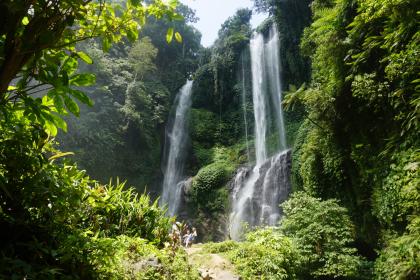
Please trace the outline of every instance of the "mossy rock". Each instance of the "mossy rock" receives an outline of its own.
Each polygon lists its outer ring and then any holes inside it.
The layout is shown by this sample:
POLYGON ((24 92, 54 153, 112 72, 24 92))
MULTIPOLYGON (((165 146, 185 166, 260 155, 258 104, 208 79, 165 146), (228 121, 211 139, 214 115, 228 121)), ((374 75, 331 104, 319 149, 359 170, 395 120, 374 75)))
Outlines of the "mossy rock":
POLYGON ((193 189, 200 193, 207 192, 218 188, 222 186, 228 178, 230 172, 228 172, 229 167, 227 163, 223 162, 215 162, 200 169, 194 179, 193 184, 193 189))

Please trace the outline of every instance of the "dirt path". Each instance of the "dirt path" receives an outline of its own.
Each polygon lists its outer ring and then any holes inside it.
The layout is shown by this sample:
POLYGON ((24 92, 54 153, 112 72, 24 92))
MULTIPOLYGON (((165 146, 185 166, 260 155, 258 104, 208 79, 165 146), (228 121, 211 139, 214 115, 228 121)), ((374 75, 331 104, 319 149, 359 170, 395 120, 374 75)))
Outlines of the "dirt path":
POLYGON ((202 279, 207 280, 239 280, 239 277, 233 273, 234 269, 231 263, 226 259, 218 254, 214 254, 203 252, 201 244, 196 244, 191 247, 186 249, 188 254, 190 263, 199 268, 202 279))

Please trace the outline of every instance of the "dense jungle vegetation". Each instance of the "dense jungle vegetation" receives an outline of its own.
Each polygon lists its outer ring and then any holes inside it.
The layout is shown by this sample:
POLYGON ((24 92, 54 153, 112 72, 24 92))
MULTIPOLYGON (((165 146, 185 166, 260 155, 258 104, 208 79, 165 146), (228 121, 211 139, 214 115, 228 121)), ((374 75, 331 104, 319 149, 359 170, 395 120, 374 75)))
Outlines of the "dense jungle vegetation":
MULTIPOLYGON (((186 172, 192 183, 185 196, 186 203, 178 217, 196 225, 206 252, 220 254, 231 261, 242 279, 420 279, 420 21, 420 0, 254 0, 255 10, 240 9, 221 26, 216 42, 208 49, 200 45, 201 34, 191 25, 198 20, 193 10, 175 0, 167 1, 6 0, 0 3, 0 279, 201 279, 197 270, 189 261, 186 251, 170 240, 168 234, 173 220, 158 203, 165 155, 165 128, 171 115, 176 94, 187 78, 194 78, 192 109, 189 117, 190 137, 186 172), (251 81, 243 81, 238 73, 249 59, 248 45, 253 32, 250 22, 252 12, 266 12, 271 16, 257 28, 265 34, 271 24, 276 24, 280 33, 282 80, 288 146, 292 149, 292 195, 281 206, 284 216, 277 227, 248 228, 241 241, 228 240, 229 183, 237 168, 253 160, 253 149, 246 144, 245 129, 251 135, 254 127, 244 125, 241 92, 243 85, 249 89, 251 81)), ((252 101, 250 97, 245 101, 246 115, 252 118, 252 101)))

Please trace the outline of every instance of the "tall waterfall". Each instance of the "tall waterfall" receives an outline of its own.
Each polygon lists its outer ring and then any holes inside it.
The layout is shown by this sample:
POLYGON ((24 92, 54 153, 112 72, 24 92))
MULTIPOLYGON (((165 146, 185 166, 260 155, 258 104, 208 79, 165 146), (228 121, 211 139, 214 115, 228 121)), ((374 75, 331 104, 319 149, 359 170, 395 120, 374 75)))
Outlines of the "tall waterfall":
POLYGON ((276 25, 273 25, 269 33, 269 39, 265 47, 266 56, 265 57, 266 61, 265 61, 268 72, 268 86, 271 94, 270 95, 272 103, 274 107, 275 121, 277 128, 279 144, 279 149, 282 150, 286 149, 286 139, 284 126, 283 109, 281 105, 281 97, 282 89, 280 75, 280 68, 279 45, 279 40, 278 33, 276 25))
POLYGON ((244 221, 251 226, 255 226, 264 224, 275 225, 279 220, 281 213, 278 205, 287 198, 290 189, 289 172, 290 174, 291 154, 286 148, 285 133, 283 115, 281 104, 281 88, 278 32, 274 25, 270 30, 268 38, 264 38, 263 34, 254 34, 250 42, 252 82, 252 92, 255 124, 254 130, 256 165, 250 168, 243 167, 238 170, 232 182, 232 211, 230 217, 230 236, 236 240, 240 238, 244 221), (268 145, 269 139, 273 137, 278 138, 278 143, 274 149, 277 153, 269 158, 268 145))
POLYGON ((255 124, 255 140, 256 160, 257 166, 267 159, 266 141, 267 133, 267 108, 265 92, 266 94, 266 85, 265 68, 266 66, 264 56, 264 38, 262 34, 257 34, 251 39, 250 46, 251 59, 252 81, 252 91, 254 112, 255 124))
POLYGON ((172 215, 176 214, 179 206, 182 193, 182 186, 181 182, 183 175, 186 151, 186 146, 188 138, 188 115, 191 105, 192 81, 188 81, 181 89, 176 98, 177 107, 172 125, 169 123, 171 127, 168 133, 168 140, 169 150, 166 162, 163 185, 161 205, 168 205, 168 214, 172 215))
POLYGON ((247 158, 249 162, 250 156, 249 146, 248 135, 248 126, 247 109, 246 92, 247 94, 246 83, 246 79, 247 79, 245 71, 245 58, 244 60, 245 55, 243 53, 241 56, 241 73, 240 77, 242 85, 242 101, 244 124, 245 137, 247 152, 247 158))

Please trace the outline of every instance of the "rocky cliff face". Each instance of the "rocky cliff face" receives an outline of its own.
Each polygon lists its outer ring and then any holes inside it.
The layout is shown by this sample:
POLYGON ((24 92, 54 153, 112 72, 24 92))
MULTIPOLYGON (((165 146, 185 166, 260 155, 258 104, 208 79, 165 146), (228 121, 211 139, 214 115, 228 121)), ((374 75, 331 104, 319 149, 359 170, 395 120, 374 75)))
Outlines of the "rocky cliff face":
POLYGON ((199 240, 204 237, 204 240, 220 241, 230 238, 239 239, 244 221, 250 226, 269 225, 276 225, 281 217, 282 212, 279 206, 282 202, 286 200, 291 190, 290 176, 291 164, 291 151, 287 150, 273 156, 258 166, 245 166, 239 167, 225 188, 228 190, 229 202, 225 210, 214 215, 204 215, 200 212, 195 210, 193 203, 191 199, 193 188, 193 178, 191 177, 184 180, 179 183, 182 187, 182 197, 178 215, 178 219, 197 227, 200 236, 199 240), (240 202, 240 197, 244 197, 242 192, 249 192, 245 199, 240 202))
POLYGON ((281 211, 279 204, 286 200, 291 190, 290 176, 291 164, 291 150, 286 150, 275 155, 268 159, 260 165, 252 167, 243 167, 239 168, 230 184, 231 202, 231 212, 229 222, 229 230, 232 238, 239 239, 244 221, 250 226, 269 225, 276 225, 281 216, 281 211))

